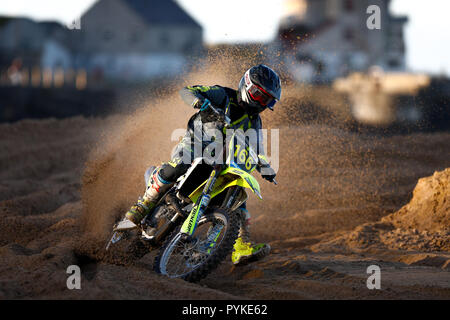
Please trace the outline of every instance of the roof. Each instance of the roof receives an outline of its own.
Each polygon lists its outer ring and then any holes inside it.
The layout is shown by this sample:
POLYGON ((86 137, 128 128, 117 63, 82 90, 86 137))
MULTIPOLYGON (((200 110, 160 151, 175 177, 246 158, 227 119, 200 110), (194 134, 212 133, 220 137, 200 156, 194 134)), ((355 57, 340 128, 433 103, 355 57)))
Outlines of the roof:
POLYGON ((34 24, 38 27, 42 28, 42 29, 46 35, 50 35, 52 34, 57 30, 64 30, 64 26, 60 23, 56 21, 37 21, 31 18, 23 16, 0 16, 0 27, 5 26, 9 23, 12 22, 21 23, 25 22, 27 23, 34 24))
POLYGON ((406 23, 410 20, 409 19, 407 16, 391 16, 390 19, 392 22, 401 23, 406 23))
POLYGON ((121 0, 127 5, 135 11, 143 20, 149 24, 168 25, 180 25, 201 28, 201 26, 189 15, 173 0, 121 0))
POLYGON ((23 50, 24 48, 30 52, 35 52, 42 49, 48 41, 53 41, 64 47, 69 49, 76 45, 72 37, 75 33, 70 31, 57 21, 36 21, 27 17, 10 17, 0 16, 0 32, 10 32, 16 40, 11 50, 23 50))
POLYGON ((0 16, 0 28, 5 25, 12 19, 13 19, 13 17, 7 16, 0 16))

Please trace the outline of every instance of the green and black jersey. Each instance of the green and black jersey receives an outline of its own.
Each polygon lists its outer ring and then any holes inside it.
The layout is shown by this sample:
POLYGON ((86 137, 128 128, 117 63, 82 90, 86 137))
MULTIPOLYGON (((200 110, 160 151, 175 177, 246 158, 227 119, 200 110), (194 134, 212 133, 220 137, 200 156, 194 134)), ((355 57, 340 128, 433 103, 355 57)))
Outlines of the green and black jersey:
MULTIPOLYGON (((261 129, 262 129, 262 122, 259 114, 251 115, 247 114, 244 108, 239 105, 238 95, 238 91, 233 89, 217 85, 211 86, 206 86, 196 85, 185 87, 180 90, 180 95, 185 103, 195 108, 199 108, 205 99, 208 99, 214 107, 221 109, 229 116, 231 123, 233 129, 241 129, 245 132, 249 129, 253 129, 257 131, 258 156, 259 154, 261 159, 265 159, 264 152, 261 129)), ((189 119, 188 130, 192 138, 194 138, 194 126, 201 125, 204 130, 217 128, 220 125, 214 121, 213 118, 209 118, 207 113, 199 112, 189 119)))

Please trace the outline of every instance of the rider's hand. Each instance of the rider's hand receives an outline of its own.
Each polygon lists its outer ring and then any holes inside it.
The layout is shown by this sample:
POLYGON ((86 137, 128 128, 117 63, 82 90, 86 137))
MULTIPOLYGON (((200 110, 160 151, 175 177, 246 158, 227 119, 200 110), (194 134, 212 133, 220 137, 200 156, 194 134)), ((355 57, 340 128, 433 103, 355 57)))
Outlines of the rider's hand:
POLYGON ((201 118, 203 122, 215 122, 213 121, 225 122, 228 124, 229 120, 226 115, 223 109, 222 108, 214 107, 208 99, 204 99, 202 103, 201 102, 197 103, 200 104, 200 110, 201 118))
POLYGON ((274 169, 269 166, 265 167, 262 167, 261 169, 261 173, 262 177, 270 182, 273 182, 276 176, 274 169))
POLYGON ((211 105, 211 103, 208 99, 204 98, 206 99, 198 99, 195 103, 194 108, 200 109, 200 111, 204 111, 208 109, 211 105))

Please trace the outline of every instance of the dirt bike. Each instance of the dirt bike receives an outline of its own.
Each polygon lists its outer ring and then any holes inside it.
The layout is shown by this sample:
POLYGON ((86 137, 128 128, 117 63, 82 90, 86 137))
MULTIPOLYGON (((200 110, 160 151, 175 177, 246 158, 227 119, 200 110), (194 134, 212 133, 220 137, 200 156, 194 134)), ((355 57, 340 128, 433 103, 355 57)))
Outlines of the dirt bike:
MULTIPOLYGON (((154 270, 158 273, 174 278, 179 278, 192 282, 198 281, 205 277, 221 263, 231 251, 238 236, 241 220, 238 209, 249 197, 244 189, 249 189, 261 199, 259 184, 251 174, 256 169, 258 162, 258 156, 242 136, 235 131, 229 140, 228 149, 228 157, 224 164, 208 164, 203 157, 195 159, 186 173, 178 179, 174 185, 160 199, 154 208, 153 213, 146 216, 139 226, 134 225, 129 228, 129 221, 123 220, 113 227, 113 235, 107 246, 107 250, 114 244, 124 238, 127 233, 134 229, 138 229, 134 243, 142 248, 144 243, 144 254, 155 248, 161 248, 154 261, 154 270)), ((230 119, 212 106, 212 110, 224 120, 224 128, 230 128, 230 119)), ((154 170, 153 166, 147 170, 146 177, 154 170)))

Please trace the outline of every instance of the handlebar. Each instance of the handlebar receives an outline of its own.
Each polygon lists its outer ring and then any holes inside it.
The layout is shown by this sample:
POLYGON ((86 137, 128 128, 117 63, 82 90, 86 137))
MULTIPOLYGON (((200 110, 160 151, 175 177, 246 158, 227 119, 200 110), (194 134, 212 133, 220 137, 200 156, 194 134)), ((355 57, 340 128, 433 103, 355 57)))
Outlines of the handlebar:
MULTIPOLYGON (((210 102, 209 107, 214 113, 220 117, 220 119, 224 121, 226 127, 227 127, 231 124, 231 120, 230 119, 227 115, 222 112, 218 111, 210 102)), ((273 183, 276 185, 278 185, 277 181, 274 178, 272 182, 273 183)))
POLYGON ((224 121, 226 126, 229 126, 231 122, 230 118, 222 112, 221 112, 215 108, 211 103, 209 106, 214 113, 220 117, 220 119, 224 121))

